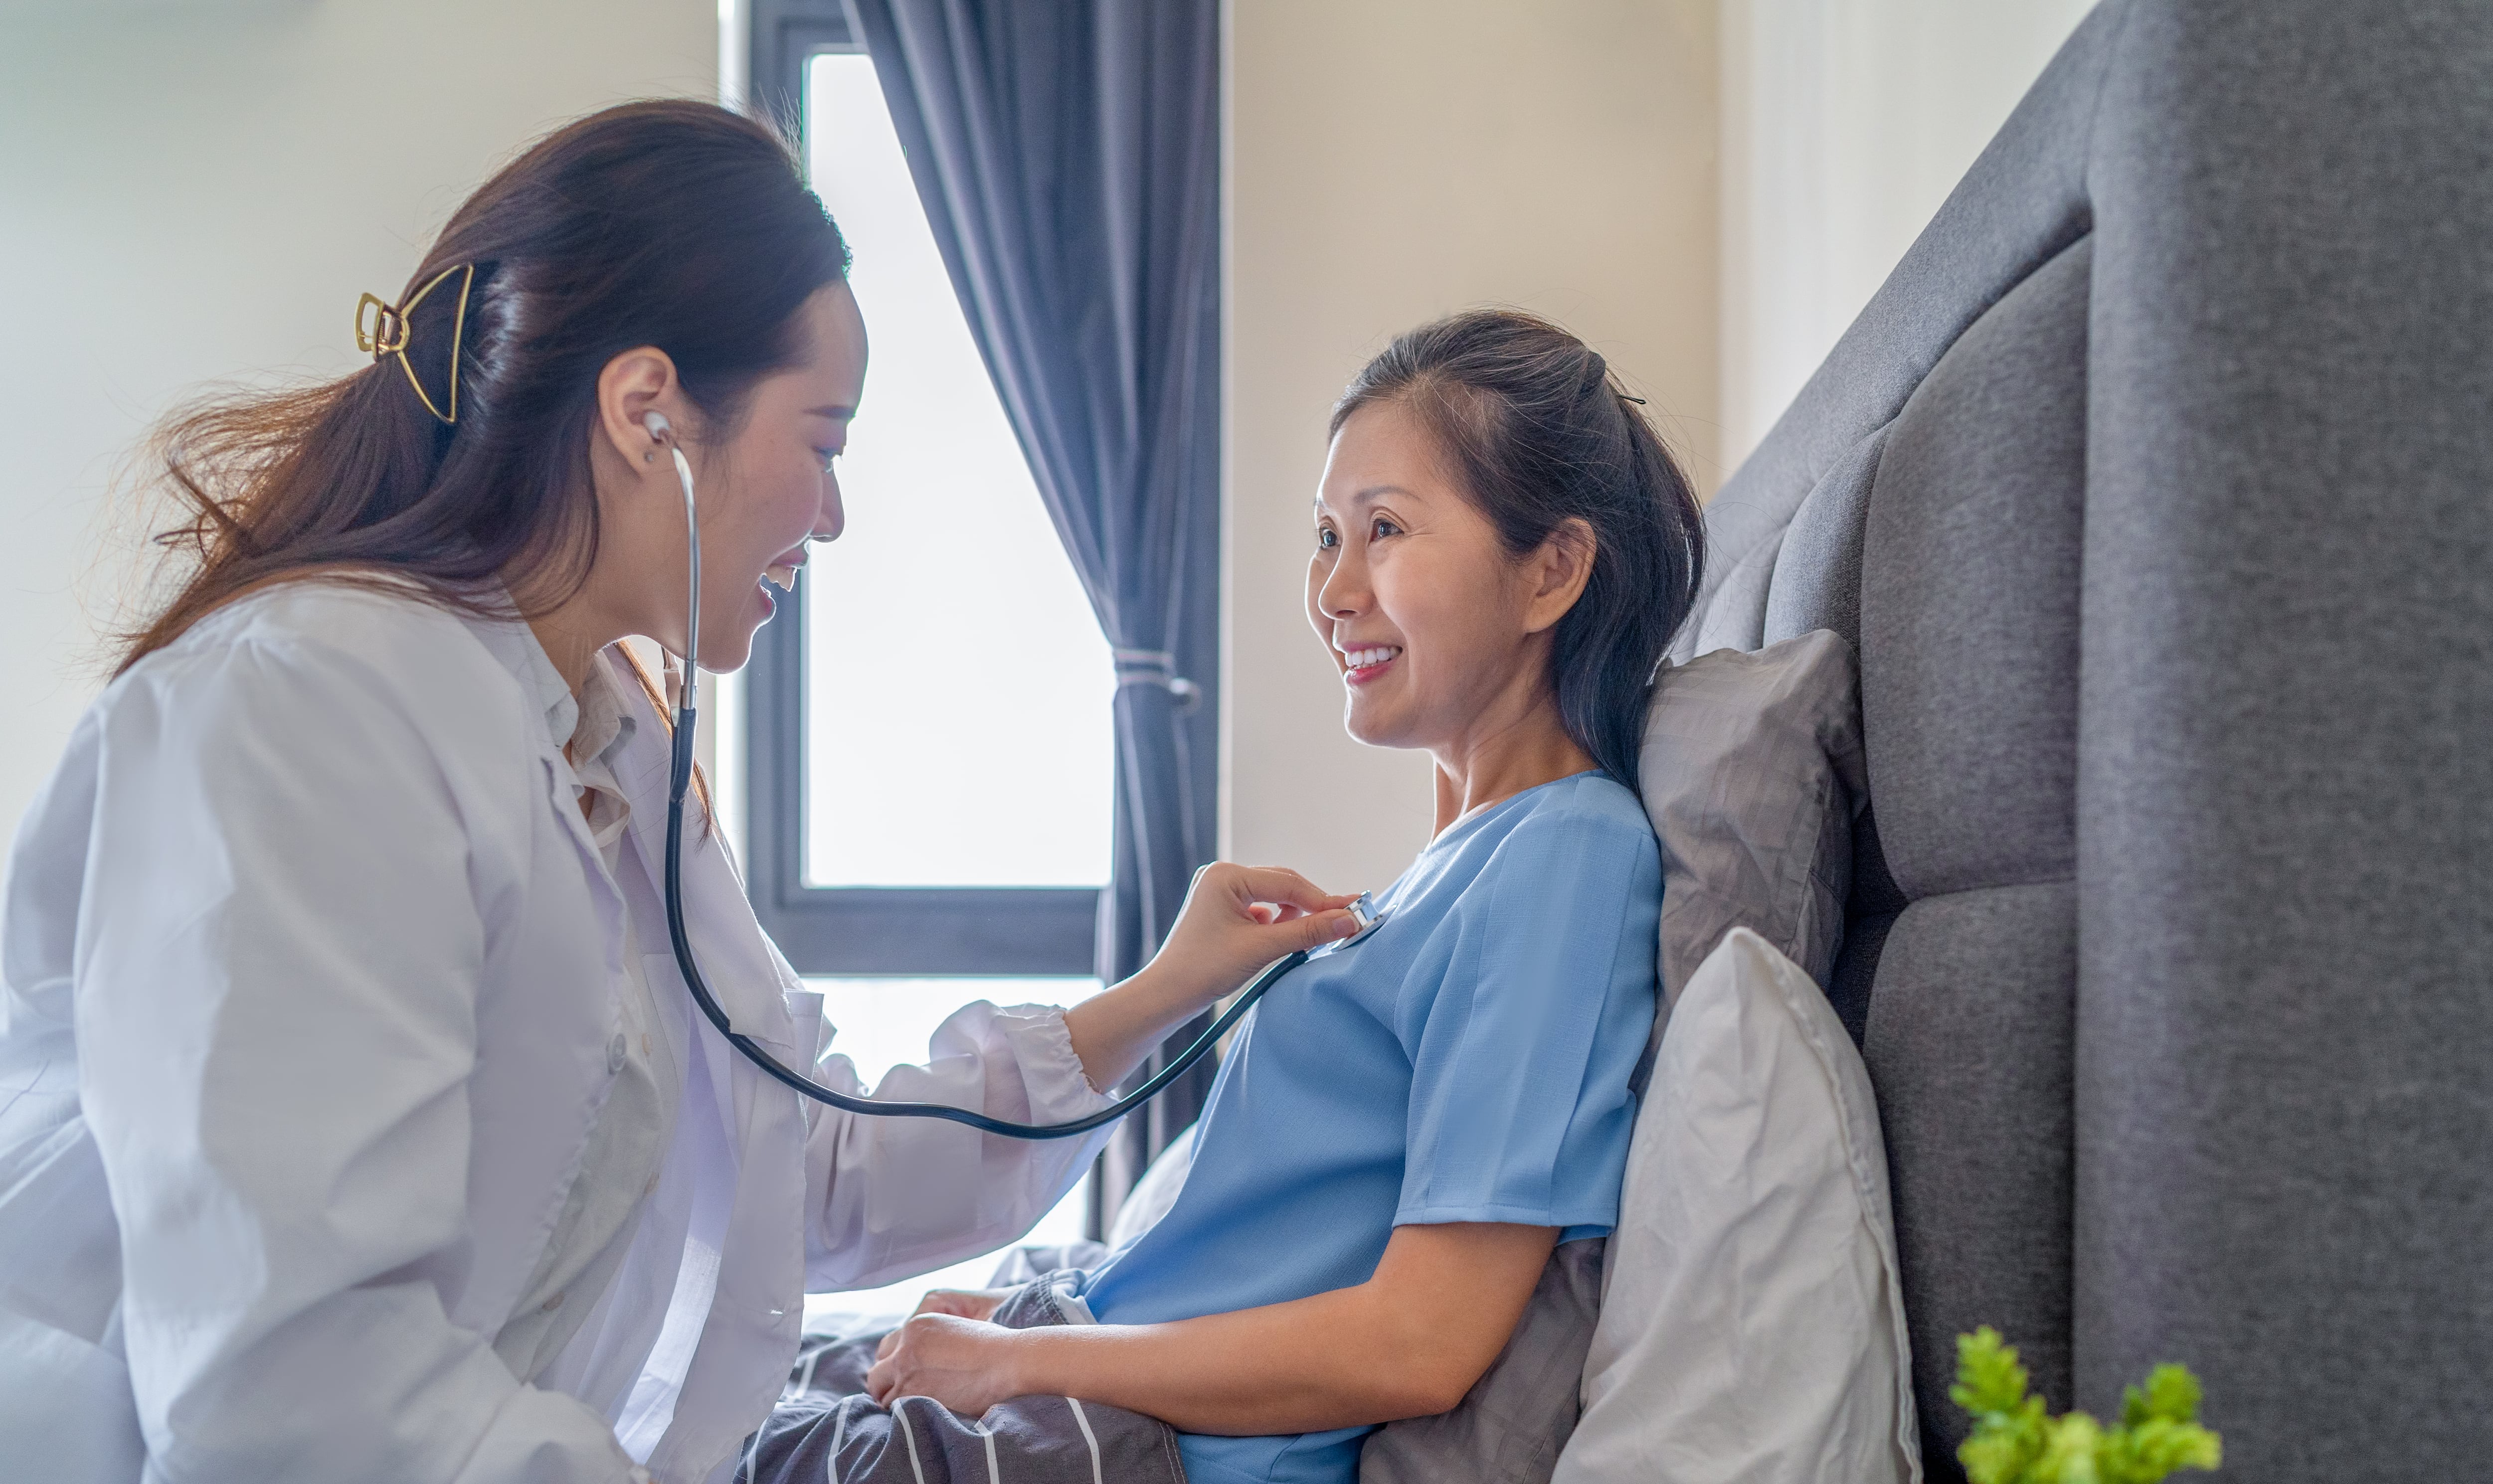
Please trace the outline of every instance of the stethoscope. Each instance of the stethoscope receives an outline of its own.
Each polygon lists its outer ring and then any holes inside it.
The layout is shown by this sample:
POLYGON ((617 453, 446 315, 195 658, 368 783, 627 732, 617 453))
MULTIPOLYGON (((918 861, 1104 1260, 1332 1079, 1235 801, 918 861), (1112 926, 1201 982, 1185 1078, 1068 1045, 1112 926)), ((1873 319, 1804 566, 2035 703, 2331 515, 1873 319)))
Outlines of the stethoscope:
POLYGON ((1264 969, 1222 1015, 1177 1058, 1138 1087, 1091 1115, 1056 1124, 1024 1124, 941 1104, 875 1100, 834 1090, 783 1064, 753 1039, 734 1029, 729 1016, 709 990, 693 955, 686 929, 681 891, 681 852, 685 800, 692 779, 697 710, 701 560, 692 470, 666 418, 653 410, 643 419, 647 431, 670 450, 682 489, 689 553, 688 614, 681 695, 675 713, 668 804, 664 895, 672 946, 676 965, 697 1005, 727 1042, 762 1071, 804 1096, 838 1109, 868 1115, 947 1119, 989 1133, 1027 1141, 1074 1137, 1113 1122, 1158 1094, 1192 1066, 1284 975, 1314 958, 1338 952, 1365 939, 1385 917, 1365 893, 1350 909, 1359 927, 1353 935, 1313 950, 1296 951, 1264 969))

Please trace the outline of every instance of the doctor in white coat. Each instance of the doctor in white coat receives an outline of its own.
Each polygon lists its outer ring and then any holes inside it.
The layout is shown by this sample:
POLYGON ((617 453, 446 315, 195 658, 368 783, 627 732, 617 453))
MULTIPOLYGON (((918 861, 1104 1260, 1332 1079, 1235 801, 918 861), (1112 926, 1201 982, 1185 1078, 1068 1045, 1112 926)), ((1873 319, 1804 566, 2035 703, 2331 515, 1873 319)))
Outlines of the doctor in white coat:
MULTIPOLYGON (((759 1074, 694 1011, 670 953, 660 893, 668 740, 656 695, 615 645, 631 634, 681 650, 686 546, 672 456, 645 417, 664 413, 699 471, 706 666, 733 669, 809 543, 840 531, 833 467, 863 387, 866 343, 839 236, 776 137, 727 111, 683 103, 625 105, 575 124, 532 147, 461 207, 396 306, 367 303, 358 325, 375 364, 327 387, 216 403, 173 426, 167 470, 192 506, 185 568, 21 823, 7 874, 0 1021, 0 1473, 44 1484, 721 1479, 777 1394, 797 1342, 802 1291, 886 1283, 1011 1239, 1068 1189, 1105 1136, 1025 1144, 936 1121, 828 1113, 759 1074)), ((1088 1113, 1163 1035, 1270 960, 1350 931, 1343 905, 1288 872, 1209 867, 1154 965, 1077 1008, 966 1006, 877 1091, 1045 1122, 1088 1113)), ((759 931, 719 836, 692 821, 684 871, 691 939, 729 1012, 785 1062, 812 1063, 828 1034, 819 1005, 759 931)), ((945 604, 945 509, 905 513, 924 604, 945 604)), ((907 641, 899 612, 860 643, 907 641)), ((839 1055, 821 1075, 861 1092, 839 1055)))

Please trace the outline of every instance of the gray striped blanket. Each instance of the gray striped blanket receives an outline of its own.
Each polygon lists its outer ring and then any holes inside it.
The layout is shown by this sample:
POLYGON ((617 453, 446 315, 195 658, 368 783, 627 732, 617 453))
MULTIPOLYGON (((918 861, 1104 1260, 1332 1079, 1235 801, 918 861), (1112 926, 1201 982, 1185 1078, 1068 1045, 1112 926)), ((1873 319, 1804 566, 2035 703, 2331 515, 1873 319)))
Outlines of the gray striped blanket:
MULTIPOLYGON (((1173 1430, 1156 1419, 1112 1407, 1054 1396, 1020 1397, 1000 1404, 978 1419, 964 1418, 927 1398, 900 1397, 886 1410, 864 1396, 864 1379, 874 1360, 878 1335, 810 1338, 799 1353, 789 1389, 763 1428, 750 1440, 736 1478, 742 1484, 1186 1484, 1173 1430)), ((1014 1328, 1071 1322, 1051 1274, 1027 1284, 997 1311, 994 1321, 1014 1328)))

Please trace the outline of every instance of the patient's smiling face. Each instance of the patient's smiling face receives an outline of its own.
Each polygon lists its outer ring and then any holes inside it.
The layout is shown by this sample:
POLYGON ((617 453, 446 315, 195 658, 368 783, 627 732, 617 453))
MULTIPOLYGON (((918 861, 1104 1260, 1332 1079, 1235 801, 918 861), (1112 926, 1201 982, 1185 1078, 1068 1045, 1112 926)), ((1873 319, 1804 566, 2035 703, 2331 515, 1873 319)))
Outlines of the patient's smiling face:
POLYGON ((1490 522, 1461 491, 1422 424, 1397 402, 1382 401, 1353 411, 1333 442, 1314 511, 1314 543, 1306 588, 1308 617, 1346 683, 1346 730, 1371 746, 1430 750, 1444 762, 1479 744, 1483 728, 1509 727, 1550 704, 1547 678, 1549 633, 1574 594, 1552 608, 1543 561, 1510 556, 1490 522))

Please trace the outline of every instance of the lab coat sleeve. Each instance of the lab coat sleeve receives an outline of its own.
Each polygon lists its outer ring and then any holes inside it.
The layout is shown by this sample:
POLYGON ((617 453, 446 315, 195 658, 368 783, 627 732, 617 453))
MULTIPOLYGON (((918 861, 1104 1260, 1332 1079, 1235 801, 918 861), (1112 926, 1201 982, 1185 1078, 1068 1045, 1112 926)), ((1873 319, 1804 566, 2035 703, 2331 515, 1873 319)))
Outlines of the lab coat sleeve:
MULTIPOLYGON (((1022 1235, 1072 1187, 1113 1132, 1113 1125, 1081 1137, 1036 1142, 1010 1140, 938 1119, 870 1117, 824 1108, 808 1139, 808 1170, 813 1217, 808 1234, 808 1290, 818 1291, 877 1287, 1002 1246, 1022 1235)), ((873 1091, 879 1099, 946 1103, 1013 1121, 1053 1122, 1085 1116, 1110 1101, 1091 1086, 1073 1051, 1061 1008, 1035 1006, 1001 1008, 980 1000, 956 1011, 934 1032, 926 1064, 894 1066, 873 1091)), ((820 1063, 820 1079, 840 1091, 864 1091, 849 1058, 833 1051, 820 1063)))
POLYGON ((457 786, 438 740, 473 724, 479 690, 463 658, 405 643, 394 663, 285 636, 173 653, 127 679, 106 707, 76 1010, 84 1103, 121 1224, 125 1348, 153 1478, 205 1481, 453 1481, 485 1484, 626 1480, 637 1473, 603 1418, 571 1398, 520 1384, 480 1334, 449 1320, 436 1275, 463 1266, 475 1015, 487 937, 477 897, 493 874, 465 811, 491 814, 493 800, 457 786))

